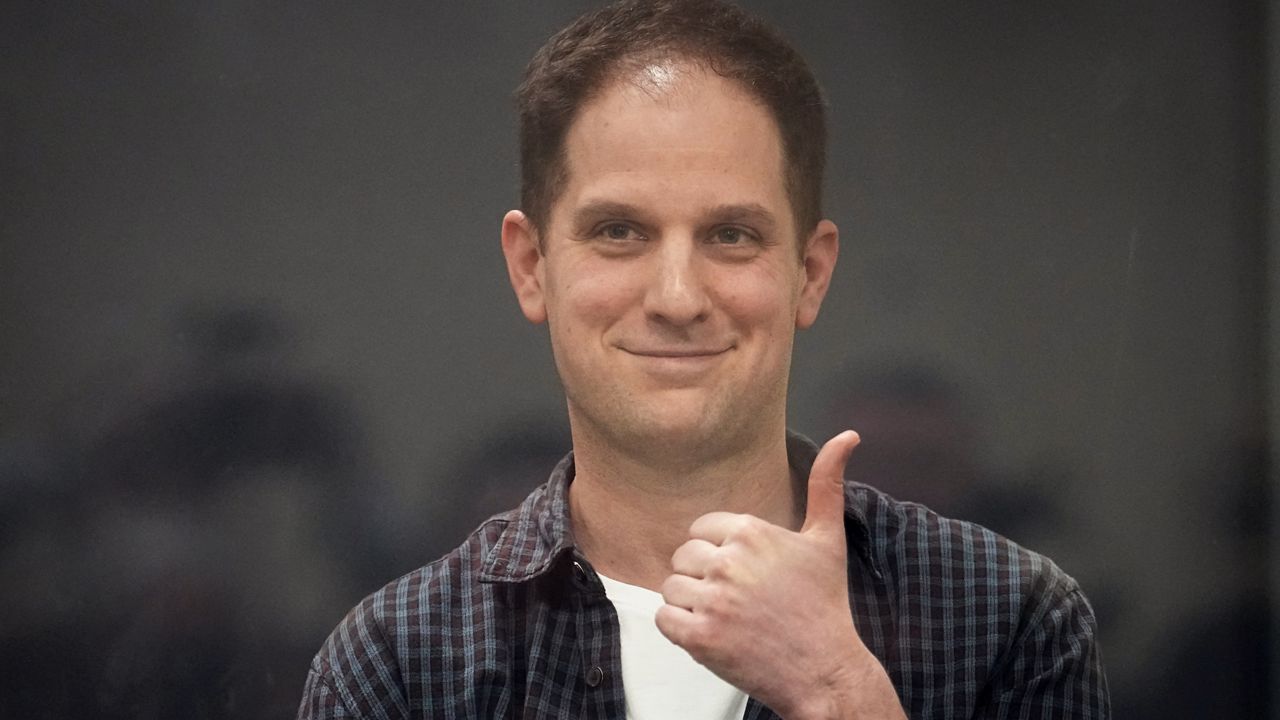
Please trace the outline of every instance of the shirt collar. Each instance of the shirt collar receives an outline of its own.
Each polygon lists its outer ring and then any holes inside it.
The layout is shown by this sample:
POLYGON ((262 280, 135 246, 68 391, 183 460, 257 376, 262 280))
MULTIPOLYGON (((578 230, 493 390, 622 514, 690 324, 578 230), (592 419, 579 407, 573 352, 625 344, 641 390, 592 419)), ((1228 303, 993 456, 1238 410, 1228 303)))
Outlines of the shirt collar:
MULTIPOLYGON (((540 576, 574 548, 574 542, 568 502, 568 489, 574 475, 574 457, 571 451, 557 465, 546 482, 527 497, 520 506, 505 514, 507 521, 492 549, 486 554, 479 578, 483 582, 523 582, 540 576)), ((865 514, 865 504, 855 491, 855 484, 845 481, 846 530, 851 552, 855 552, 875 576, 880 577, 880 570, 869 550, 870 534, 865 514)), ((819 449, 817 445, 801 434, 788 430, 786 441, 789 463, 799 478, 807 478, 819 449)))

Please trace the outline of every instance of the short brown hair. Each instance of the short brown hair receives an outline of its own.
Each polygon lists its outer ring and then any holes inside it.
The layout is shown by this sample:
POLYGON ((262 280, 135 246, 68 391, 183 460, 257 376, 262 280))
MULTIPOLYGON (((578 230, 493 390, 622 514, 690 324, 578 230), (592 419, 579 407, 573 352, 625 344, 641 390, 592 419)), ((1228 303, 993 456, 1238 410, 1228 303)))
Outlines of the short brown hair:
POLYGON ((624 0, 586 14, 556 34, 532 57, 516 94, 520 125, 521 177, 521 206, 540 234, 545 230, 552 206, 567 176, 564 142, 578 111, 625 69, 653 60, 678 58, 691 61, 738 83, 768 109, 780 130, 786 162, 786 185, 800 238, 820 221, 826 138, 825 105, 821 89, 803 58, 771 26, 724 0, 624 0))

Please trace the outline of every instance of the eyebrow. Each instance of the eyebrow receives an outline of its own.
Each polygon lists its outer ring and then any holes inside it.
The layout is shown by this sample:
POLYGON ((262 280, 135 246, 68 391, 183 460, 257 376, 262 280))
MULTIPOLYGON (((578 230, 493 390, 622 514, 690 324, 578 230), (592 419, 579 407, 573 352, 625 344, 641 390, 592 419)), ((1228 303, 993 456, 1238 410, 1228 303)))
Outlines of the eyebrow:
MULTIPOLYGON (((702 213, 708 224, 733 223, 745 223, 753 225, 766 232, 774 230, 777 223, 775 215, 764 206, 757 203, 749 203, 735 204, 731 203, 713 206, 702 213)), ((574 211, 572 218, 574 228, 583 228, 601 220, 609 218, 628 219, 643 223, 646 212, 639 207, 628 203, 608 200, 598 200, 589 202, 574 211)))
POLYGON ((574 211, 572 226, 576 229, 585 229, 589 226, 601 220, 609 218, 628 219, 637 219, 643 214, 639 208, 627 203, 604 200, 590 201, 574 211))
POLYGON ((748 203, 744 204, 728 204, 715 206, 708 212, 708 216, 714 218, 716 222, 747 223, 758 227, 763 230, 773 230, 776 225, 776 219, 773 213, 763 206, 757 203, 748 203))

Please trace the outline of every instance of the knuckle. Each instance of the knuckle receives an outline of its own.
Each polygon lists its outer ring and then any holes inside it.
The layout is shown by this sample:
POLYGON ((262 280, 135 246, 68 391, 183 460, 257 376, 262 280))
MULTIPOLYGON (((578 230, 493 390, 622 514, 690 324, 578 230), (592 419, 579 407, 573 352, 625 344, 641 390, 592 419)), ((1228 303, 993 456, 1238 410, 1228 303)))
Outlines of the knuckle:
POLYGON ((750 547, 758 542, 768 530, 768 524, 762 519, 749 515, 742 515, 735 525, 733 536, 734 540, 750 547))
POLYGON ((732 607, 733 599, 733 594, 721 585, 712 585, 706 591, 703 598, 704 602, 703 609, 707 617, 718 619, 728 616, 732 607))
POLYGON ((734 564, 734 559, 727 553, 717 553, 711 557, 707 565, 707 575, 714 578, 723 579, 731 577, 734 564))

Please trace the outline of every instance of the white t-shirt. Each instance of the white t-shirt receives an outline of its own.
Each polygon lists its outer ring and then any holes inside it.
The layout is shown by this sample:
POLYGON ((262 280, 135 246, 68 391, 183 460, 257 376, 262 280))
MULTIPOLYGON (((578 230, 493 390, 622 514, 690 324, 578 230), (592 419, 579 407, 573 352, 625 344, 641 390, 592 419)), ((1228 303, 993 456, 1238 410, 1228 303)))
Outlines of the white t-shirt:
POLYGON ((743 717, 748 699, 745 693, 726 682, 698 663, 685 651, 672 643, 658 630, 654 620, 657 609, 664 604, 661 594, 641 587, 627 584, 600 575, 608 597, 614 605, 619 619, 621 634, 621 656, 627 720, 667 720, 674 718, 693 720, 739 720, 743 717))

